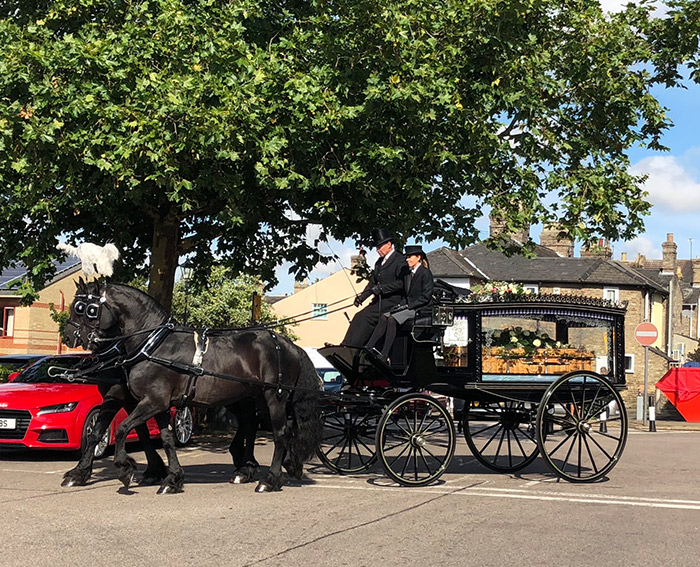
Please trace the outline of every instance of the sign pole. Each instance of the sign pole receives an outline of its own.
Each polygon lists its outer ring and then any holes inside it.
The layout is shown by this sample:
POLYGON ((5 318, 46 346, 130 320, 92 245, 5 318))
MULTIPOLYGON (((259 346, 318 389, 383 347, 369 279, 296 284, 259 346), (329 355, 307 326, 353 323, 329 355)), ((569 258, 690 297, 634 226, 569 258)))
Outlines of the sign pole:
POLYGON ((644 401, 643 420, 643 425, 646 426, 648 417, 648 355, 649 347, 645 345, 644 349, 645 353, 644 362, 644 393, 643 397, 644 401))
POLYGON ((647 426, 648 420, 648 357, 649 347, 655 343, 659 335, 658 330, 655 325, 649 322, 642 322, 636 327, 634 335, 638 343, 644 347, 645 356, 644 359, 644 380, 643 403, 643 424, 647 426))

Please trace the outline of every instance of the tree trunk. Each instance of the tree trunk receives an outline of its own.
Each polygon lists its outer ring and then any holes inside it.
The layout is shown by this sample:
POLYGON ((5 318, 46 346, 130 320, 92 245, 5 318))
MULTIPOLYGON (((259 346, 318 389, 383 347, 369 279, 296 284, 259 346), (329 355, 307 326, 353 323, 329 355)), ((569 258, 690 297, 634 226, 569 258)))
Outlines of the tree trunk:
POLYGON ((153 239, 150 263, 149 294, 153 297, 166 309, 170 311, 172 306, 173 290, 179 257, 180 220, 174 214, 154 219, 153 239))

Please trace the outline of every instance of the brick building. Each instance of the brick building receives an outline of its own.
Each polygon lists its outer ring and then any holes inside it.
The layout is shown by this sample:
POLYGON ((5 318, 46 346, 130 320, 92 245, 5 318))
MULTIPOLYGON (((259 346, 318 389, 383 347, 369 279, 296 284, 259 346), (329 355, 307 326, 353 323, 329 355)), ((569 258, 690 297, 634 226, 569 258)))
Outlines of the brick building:
POLYGON ((56 264, 56 274, 39 293, 39 298, 30 306, 21 306, 16 292, 15 284, 23 280, 27 271, 22 265, 7 269, 0 274, 0 311, 2 315, 2 328, 0 332, 0 354, 55 354, 65 350, 58 332, 58 326, 50 317, 50 304, 59 312, 71 305, 76 290, 73 276, 81 270, 80 261, 72 260, 56 264))

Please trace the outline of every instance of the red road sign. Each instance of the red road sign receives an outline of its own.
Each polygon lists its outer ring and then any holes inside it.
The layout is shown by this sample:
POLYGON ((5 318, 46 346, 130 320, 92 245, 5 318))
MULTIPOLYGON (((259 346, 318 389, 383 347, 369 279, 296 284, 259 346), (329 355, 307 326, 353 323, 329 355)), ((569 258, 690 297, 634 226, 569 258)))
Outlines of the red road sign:
POLYGON ((657 327, 653 323, 643 322, 636 327, 634 334, 635 338, 640 345, 645 346, 651 346, 657 339, 659 335, 657 327))

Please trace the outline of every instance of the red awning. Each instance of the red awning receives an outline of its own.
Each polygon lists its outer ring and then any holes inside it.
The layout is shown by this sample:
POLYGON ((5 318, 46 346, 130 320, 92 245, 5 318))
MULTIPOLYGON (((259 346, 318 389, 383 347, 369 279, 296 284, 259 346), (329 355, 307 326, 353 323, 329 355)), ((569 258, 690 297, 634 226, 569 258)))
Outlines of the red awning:
POLYGON ((662 391, 681 414, 688 422, 700 422, 700 368, 672 368, 656 383, 656 387, 662 391))

